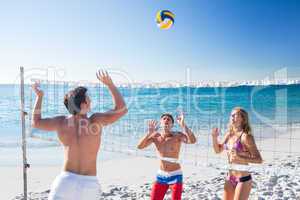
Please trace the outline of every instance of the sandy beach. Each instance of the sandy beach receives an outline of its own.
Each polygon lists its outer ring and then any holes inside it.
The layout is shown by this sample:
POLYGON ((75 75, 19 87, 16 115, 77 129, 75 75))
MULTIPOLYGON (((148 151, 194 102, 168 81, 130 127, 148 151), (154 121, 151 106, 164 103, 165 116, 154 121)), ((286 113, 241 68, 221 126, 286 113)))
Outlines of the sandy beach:
MULTIPOLYGON (((252 173, 254 181, 250 199, 266 199, 300 199, 300 155, 296 153, 288 153, 291 149, 295 151, 297 146, 300 145, 300 140, 293 140, 293 144, 291 147, 287 135, 280 135, 275 142, 279 142, 277 154, 266 150, 274 145, 274 139, 268 139, 257 142, 259 147, 263 150, 262 155, 264 159, 264 164, 257 167, 257 171, 252 173)), ((150 190, 158 167, 158 161, 153 158, 149 158, 138 156, 129 156, 126 158, 116 159, 98 162, 98 177, 101 184, 102 196, 100 199, 107 200, 128 199, 149 199, 150 190)), ((184 186, 183 199, 187 200, 210 199, 221 199, 222 197, 224 180, 227 170, 220 165, 220 161, 224 161, 224 155, 216 155, 210 150, 202 153, 207 153, 207 156, 200 157, 196 164, 186 163, 182 164, 184 175, 184 186), (212 158, 219 158, 215 164, 212 158), (209 163, 207 165, 207 158, 211 158, 209 163)), ((32 166, 28 171, 28 183, 29 199, 47 199, 51 182, 61 170, 61 165, 53 166, 32 166)), ((0 187, 5 189, 1 193, 1 199, 22 199, 22 171, 20 167, 1 167, 1 178, 6 181, 1 181, 0 187)), ((170 199, 169 192, 165 199, 170 199)))
MULTIPOLYGON (((151 185, 157 168, 157 161, 147 158, 133 158, 118 161, 106 162, 100 169, 100 176, 98 177, 101 182, 103 195, 100 199, 149 199, 149 194, 151 189, 151 185), (123 170, 119 170, 119 166, 123 166, 123 170)), ((300 199, 300 179, 299 175, 300 169, 300 156, 297 157, 287 157, 282 159, 278 159, 276 163, 263 173, 254 173, 254 183, 250 199, 300 199)), ((194 166, 183 166, 185 180, 183 198, 187 200, 206 199, 221 199, 223 190, 224 178, 226 171, 213 168, 194 166)), ((29 184, 29 195, 30 199, 46 199, 49 191, 49 186, 51 182, 60 171, 59 167, 39 167, 31 170, 29 174, 30 179, 29 184)), ((20 169, 14 168, 1 168, 8 180, 4 186, 2 181, 2 187, 7 188, 5 191, 7 199, 22 199, 21 195, 11 198, 22 188, 21 177, 14 179, 8 178, 15 174, 20 173, 20 169)))

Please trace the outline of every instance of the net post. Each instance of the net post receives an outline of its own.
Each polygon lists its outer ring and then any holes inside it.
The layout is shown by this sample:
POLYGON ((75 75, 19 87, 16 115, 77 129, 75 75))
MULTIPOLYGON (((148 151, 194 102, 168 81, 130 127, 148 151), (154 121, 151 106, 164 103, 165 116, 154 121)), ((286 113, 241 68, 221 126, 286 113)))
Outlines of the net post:
POLYGON ((25 115, 27 114, 24 109, 25 100, 24 97, 24 68, 22 67, 20 67, 20 86, 21 106, 20 112, 21 118, 21 122, 22 128, 21 126, 22 134, 22 144, 23 162, 23 192, 24 200, 27 200, 27 168, 29 168, 29 164, 27 163, 26 152, 26 145, 25 120, 25 115))

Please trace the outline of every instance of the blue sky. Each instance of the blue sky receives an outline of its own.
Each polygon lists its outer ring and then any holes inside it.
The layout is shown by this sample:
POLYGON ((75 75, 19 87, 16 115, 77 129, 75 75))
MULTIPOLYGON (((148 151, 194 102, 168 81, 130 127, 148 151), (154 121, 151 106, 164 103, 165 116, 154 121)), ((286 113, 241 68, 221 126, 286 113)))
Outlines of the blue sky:
MULTIPOLYGON (((149 1, 133 0, 61 1, 57 0, 45 1, 12 1, 1 1, 0 10, 0 65, 2 72, 0 76, 0 83, 14 82, 18 73, 18 66, 24 66, 27 71, 27 77, 32 76, 32 68, 43 70, 50 66, 65 71, 64 80, 95 80, 95 72, 97 68, 105 68, 124 71, 131 79, 138 82, 147 81, 162 82, 170 80, 184 81, 186 67, 190 69, 192 81, 205 80, 245 80, 262 79, 280 69, 286 66, 291 77, 300 77, 300 61, 299 57, 300 47, 300 1, 294 0, 276 0, 272 1, 264 0, 231 0, 223 1, 211 0, 161 1, 155 0, 149 1), (166 31, 158 29, 155 22, 156 12, 161 9, 169 9, 175 14, 175 24, 171 29, 166 31)), ((124 81, 117 74, 114 79, 124 81)))

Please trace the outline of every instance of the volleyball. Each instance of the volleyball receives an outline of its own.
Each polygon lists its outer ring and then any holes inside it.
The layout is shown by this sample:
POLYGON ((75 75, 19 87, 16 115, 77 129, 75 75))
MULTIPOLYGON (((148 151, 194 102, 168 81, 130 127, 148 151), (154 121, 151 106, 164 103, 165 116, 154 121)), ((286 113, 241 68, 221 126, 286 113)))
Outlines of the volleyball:
POLYGON ((161 10, 157 12, 156 16, 156 20, 157 24, 160 29, 164 29, 165 30, 171 28, 174 23, 174 18, 175 16, 171 11, 167 10, 161 10))

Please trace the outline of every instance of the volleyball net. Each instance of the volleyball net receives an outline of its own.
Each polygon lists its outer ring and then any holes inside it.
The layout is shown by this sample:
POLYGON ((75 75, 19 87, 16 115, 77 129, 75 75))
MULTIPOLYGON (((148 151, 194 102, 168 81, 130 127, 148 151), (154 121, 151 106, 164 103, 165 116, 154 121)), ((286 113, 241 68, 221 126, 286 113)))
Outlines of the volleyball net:
MULTIPOLYGON (((180 87, 153 85, 118 85, 118 89, 125 99, 129 111, 124 117, 117 122, 104 128, 102 135, 102 139, 101 150, 136 156, 144 156, 152 158, 156 158, 155 150, 152 146, 143 150, 139 150, 136 148, 138 141, 147 133, 147 122, 152 119, 159 120, 162 113, 171 113, 175 117, 180 112, 184 112, 186 124, 192 129, 197 138, 197 143, 192 145, 183 144, 180 156, 180 162, 196 165, 215 166, 227 166, 227 157, 214 154, 212 147, 211 133, 212 127, 219 127, 221 130, 221 138, 226 131, 231 110, 237 106, 244 107, 249 113, 254 136, 258 147, 262 155, 266 155, 274 159, 268 160, 271 162, 281 156, 286 155, 300 155, 300 150, 297 146, 297 141, 300 140, 300 124, 299 119, 293 111, 294 108, 290 101, 296 102, 300 102, 300 98, 289 100, 289 93, 294 92, 292 86, 288 86, 278 87, 274 86, 256 87, 245 86, 228 88, 199 88, 186 86, 180 87)), ((107 88, 100 83, 90 82, 69 82, 38 79, 35 79, 31 82, 40 82, 40 87, 44 92, 42 111, 43 117, 49 117, 59 115, 68 115, 67 111, 63 103, 64 95, 70 90, 78 86, 84 86, 88 88, 88 94, 92 101, 91 112, 104 112, 112 108, 112 98, 107 88)), ((35 97, 29 84, 25 86, 25 106, 28 110, 27 131, 27 136, 53 142, 59 146, 57 137, 55 133, 42 131, 31 127, 31 119, 35 97)), ((179 126, 175 124, 173 130, 180 130, 179 126)))

